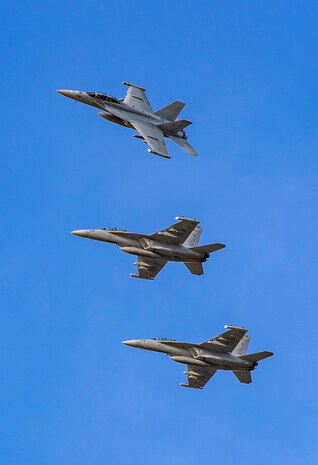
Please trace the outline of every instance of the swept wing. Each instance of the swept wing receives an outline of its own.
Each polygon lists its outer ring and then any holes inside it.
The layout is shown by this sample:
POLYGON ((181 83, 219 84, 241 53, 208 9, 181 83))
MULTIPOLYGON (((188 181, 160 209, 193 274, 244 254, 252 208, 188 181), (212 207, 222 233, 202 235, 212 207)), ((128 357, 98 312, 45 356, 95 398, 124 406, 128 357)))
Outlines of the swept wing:
POLYGON ((145 257, 142 257, 138 256, 138 262, 134 264, 137 265, 138 269, 138 274, 131 274, 132 277, 136 277, 137 278, 153 280, 155 277, 162 269, 166 264, 168 262, 161 260, 153 259, 145 257))
POLYGON ((186 374, 188 378, 188 383, 182 383, 181 386, 186 387, 201 389, 205 388, 204 387, 216 372, 218 370, 216 370, 212 368, 204 368, 192 365, 188 365, 188 371, 183 374, 186 374))
POLYGON ((129 120, 130 124, 139 132, 151 149, 150 152, 163 157, 167 158, 171 158, 168 153, 164 138, 163 132, 157 126, 150 123, 146 123, 138 121, 133 120, 129 120))
POLYGON ((153 113, 153 110, 147 98, 144 88, 135 85, 124 81, 123 84, 129 86, 126 96, 123 101, 123 102, 131 107, 143 112, 153 113))
POLYGON ((200 222, 194 219, 189 219, 181 217, 176 217, 177 220, 181 220, 179 222, 172 225, 151 235, 152 238, 157 240, 164 241, 177 244, 183 244, 200 222))
POLYGON ((232 352, 239 343, 247 331, 248 330, 244 328, 240 328, 232 326, 224 326, 229 329, 229 330, 199 345, 201 347, 208 350, 212 349, 223 352, 232 352))

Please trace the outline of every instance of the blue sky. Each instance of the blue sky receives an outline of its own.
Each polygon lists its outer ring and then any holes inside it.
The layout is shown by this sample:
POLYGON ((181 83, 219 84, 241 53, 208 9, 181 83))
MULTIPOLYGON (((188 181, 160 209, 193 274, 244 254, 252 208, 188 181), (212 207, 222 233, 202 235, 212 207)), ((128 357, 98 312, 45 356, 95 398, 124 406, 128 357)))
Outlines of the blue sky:
POLYGON ((1 223, 1 312, 0 463, 6 465, 85 465, 134 463, 188 465, 210 462, 305 465, 317 464, 317 290, 318 118, 317 3, 313 1, 212 1, 110 2, 64 1, 2 2, 1 53, 1 223), (201 219, 203 243, 224 242, 227 248, 215 254, 205 266, 205 276, 193 277, 182 264, 169 264, 153 283, 130 278, 134 258, 109 245, 72 237, 70 230, 114 226, 148 234, 171 224, 177 214, 201 219), (123 79, 145 86, 155 110, 177 99, 187 102, 181 116, 195 122, 188 130, 189 140, 201 155, 195 160, 170 142, 171 161, 147 154, 145 145, 131 137, 133 132, 100 119, 94 109, 70 101, 55 93, 60 88, 104 91, 119 97, 124 95, 123 79), (252 337, 250 351, 272 350, 276 356, 261 363, 255 372, 253 385, 241 385, 231 373, 219 372, 202 392, 180 388, 184 367, 159 354, 138 351, 120 344, 125 339, 160 336, 200 342, 221 332, 224 324, 245 325, 252 337))

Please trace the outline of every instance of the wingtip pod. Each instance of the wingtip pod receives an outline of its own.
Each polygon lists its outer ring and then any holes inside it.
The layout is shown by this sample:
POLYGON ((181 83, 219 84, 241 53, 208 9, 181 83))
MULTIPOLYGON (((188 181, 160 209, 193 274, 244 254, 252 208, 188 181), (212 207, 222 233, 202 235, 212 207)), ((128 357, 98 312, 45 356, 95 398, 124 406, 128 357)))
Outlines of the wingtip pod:
POLYGON ((200 390, 204 389, 202 386, 198 387, 200 386, 196 387, 192 386, 186 383, 180 383, 180 386, 188 388, 197 389, 202 389, 200 390))
POLYGON ((171 156, 161 153, 160 152, 149 149, 148 148, 148 152, 162 157, 164 158, 171 159, 171 156))
POLYGON ((151 277, 149 278, 144 278, 138 274, 131 273, 130 276, 131 277, 139 279, 144 279, 145 281, 145 279, 149 280, 153 280, 155 279, 151 277))
POLYGON ((232 325, 225 325, 224 328, 227 329, 242 330, 246 332, 248 331, 247 328, 243 327, 239 327, 232 325))
POLYGON ((188 218, 181 216, 177 216, 174 218, 178 221, 184 221, 182 220, 189 221, 193 221, 197 223, 197 225, 200 221, 194 218, 188 218))
POLYGON ((123 81, 122 84, 129 87, 134 87, 139 89, 143 91, 146 91, 146 89, 140 86, 134 84, 127 81, 123 81))

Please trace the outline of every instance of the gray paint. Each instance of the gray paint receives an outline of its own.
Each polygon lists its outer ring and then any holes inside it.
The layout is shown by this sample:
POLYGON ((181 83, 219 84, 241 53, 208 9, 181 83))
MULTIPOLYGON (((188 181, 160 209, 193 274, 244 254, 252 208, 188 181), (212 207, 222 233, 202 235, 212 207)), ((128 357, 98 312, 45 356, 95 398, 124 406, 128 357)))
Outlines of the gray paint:
POLYGON ((57 92, 64 96, 96 108, 103 111, 98 114, 105 120, 130 128, 137 130, 138 133, 133 136, 146 142, 150 148, 147 150, 151 153, 167 158, 171 158, 167 149, 164 138, 166 137, 171 139, 175 142, 184 150, 194 156, 198 156, 197 152, 193 149, 187 141, 187 137, 184 129, 192 123, 186 120, 177 120, 176 118, 184 106, 182 102, 176 101, 156 112, 154 112, 148 100, 144 88, 124 81, 123 84, 129 87, 126 96, 124 99, 118 99, 102 93, 71 90, 58 90, 57 92))
POLYGON ((138 274, 131 274, 132 277, 146 279, 154 279, 167 262, 172 261, 185 263, 187 267, 192 274, 203 274, 202 263, 208 259, 211 253, 225 247, 225 245, 217 243, 199 247, 198 244, 202 228, 198 226, 198 220, 181 217, 175 217, 178 222, 168 227, 153 234, 149 235, 134 233, 116 229, 99 229, 77 230, 73 231, 72 234, 89 239, 112 243, 116 244, 124 252, 138 256, 138 262, 134 263, 138 268, 138 274))
POLYGON ((232 371, 239 381, 243 383, 248 384, 252 382, 251 373, 256 367, 259 361, 264 359, 273 355, 273 352, 260 352, 246 355, 248 345, 250 338, 245 335, 248 329, 232 326, 225 326, 227 331, 207 341, 200 344, 194 344, 159 338, 153 339, 129 340, 123 342, 123 344, 133 347, 167 354, 173 361, 188 365, 188 369, 185 373, 188 378, 188 382, 180 385, 191 388, 203 389, 205 385, 216 372, 218 370, 225 370, 232 371))

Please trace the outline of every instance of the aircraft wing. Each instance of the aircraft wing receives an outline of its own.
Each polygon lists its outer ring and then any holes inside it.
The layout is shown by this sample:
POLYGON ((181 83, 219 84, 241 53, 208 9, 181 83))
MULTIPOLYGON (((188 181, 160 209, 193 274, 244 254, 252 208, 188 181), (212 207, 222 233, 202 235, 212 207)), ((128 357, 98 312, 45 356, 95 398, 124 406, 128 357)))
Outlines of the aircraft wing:
POLYGON ((247 331, 248 329, 231 326, 225 326, 225 328, 228 328, 228 331, 222 333, 214 338, 200 344, 200 347, 207 349, 212 349, 223 352, 232 352, 239 343, 247 331))
POLYGON ((176 219, 181 221, 151 235, 150 237, 154 239, 163 240, 173 243, 177 244, 181 244, 185 242, 185 241, 193 231, 200 222, 194 219, 189 219, 181 217, 176 217, 176 219))
POLYGON ((205 388, 204 387, 216 372, 217 370, 212 368, 208 368, 200 367, 192 365, 188 365, 188 371, 184 373, 187 375, 188 379, 188 383, 182 383, 181 386, 186 387, 201 389, 205 388))
POLYGON ((168 153, 164 138, 163 132, 157 126, 150 123, 146 123, 132 120, 130 120, 131 125, 138 131, 150 148, 150 152, 163 157, 167 158, 171 158, 168 153))
POLYGON ((144 88, 135 85, 124 81, 123 84, 129 87, 125 98, 124 98, 123 102, 131 107, 143 112, 153 113, 153 110, 147 98, 144 88))
POLYGON ((137 278, 153 280, 155 277, 162 269, 166 264, 167 263, 166 261, 143 257, 138 256, 138 262, 134 264, 137 265, 138 269, 138 274, 131 274, 131 276, 137 278))

